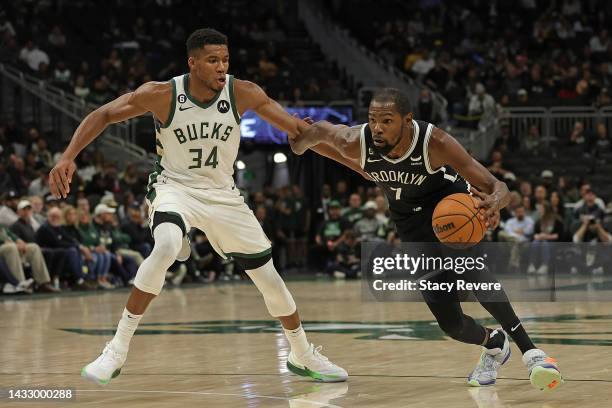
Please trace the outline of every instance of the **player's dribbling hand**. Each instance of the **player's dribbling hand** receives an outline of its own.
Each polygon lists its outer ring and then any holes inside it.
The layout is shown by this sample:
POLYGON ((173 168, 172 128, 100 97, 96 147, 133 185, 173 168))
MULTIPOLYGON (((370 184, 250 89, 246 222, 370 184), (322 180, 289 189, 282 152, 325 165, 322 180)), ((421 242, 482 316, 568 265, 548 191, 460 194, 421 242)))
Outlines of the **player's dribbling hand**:
POLYGON ((476 207, 478 210, 478 217, 485 225, 488 229, 493 230, 498 227, 500 220, 500 203, 498 194, 486 194, 481 192, 472 186, 470 189, 473 195, 477 197, 476 207))
POLYGON ((56 165, 51 170, 49 174, 49 184, 50 190, 54 197, 59 198, 65 198, 69 195, 71 181, 76 168, 74 161, 65 159, 60 159, 56 165))

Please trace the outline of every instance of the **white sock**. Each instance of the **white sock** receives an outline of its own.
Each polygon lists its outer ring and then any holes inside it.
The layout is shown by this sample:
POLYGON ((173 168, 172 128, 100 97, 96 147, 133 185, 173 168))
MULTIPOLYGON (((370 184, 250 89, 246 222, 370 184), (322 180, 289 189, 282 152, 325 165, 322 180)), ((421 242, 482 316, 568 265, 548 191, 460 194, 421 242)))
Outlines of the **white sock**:
POLYGON ((112 345, 115 350, 120 353, 127 353, 133 335, 136 330, 143 315, 135 315, 131 313, 125 308, 124 309, 121 320, 120 320, 114 337, 111 342, 112 345))
POLYGON ((291 350, 298 356, 303 355, 311 347, 307 340, 306 334, 301 325, 295 329, 284 329, 285 334, 291 346, 291 350))

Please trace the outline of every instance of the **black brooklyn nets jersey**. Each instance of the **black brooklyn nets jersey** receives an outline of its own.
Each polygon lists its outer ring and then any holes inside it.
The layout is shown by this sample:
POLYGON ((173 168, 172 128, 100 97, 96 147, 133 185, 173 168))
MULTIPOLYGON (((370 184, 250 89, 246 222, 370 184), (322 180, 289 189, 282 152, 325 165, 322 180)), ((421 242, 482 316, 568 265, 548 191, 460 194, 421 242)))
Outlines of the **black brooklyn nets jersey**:
POLYGON ((393 159, 377 153, 373 147, 372 133, 367 123, 361 126, 361 166, 384 191, 387 197, 392 216, 396 219, 419 213, 425 207, 435 206, 444 196, 457 192, 469 192, 469 185, 451 166, 443 166, 435 170, 431 168, 428 155, 428 145, 434 125, 421 121, 413 120, 414 133, 411 145, 406 153, 401 158, 393 159))

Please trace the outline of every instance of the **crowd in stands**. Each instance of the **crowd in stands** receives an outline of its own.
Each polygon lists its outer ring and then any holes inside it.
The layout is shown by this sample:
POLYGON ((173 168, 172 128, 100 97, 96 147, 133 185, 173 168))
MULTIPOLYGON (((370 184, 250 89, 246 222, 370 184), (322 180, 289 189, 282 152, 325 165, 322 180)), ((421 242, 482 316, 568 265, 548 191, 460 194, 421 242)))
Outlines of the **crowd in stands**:
POLYGON ((143 0, 136 2, 111 1, 101 6, 99 2, 83 0, 76 2, 49 1, 35 2, 18 0, 0 5, 0 62, 8 62, 93 104, 100 105, 151 80, 164 81, 187 71, 185 52, 185 40, 192 30, 206 26, 214 27, 229 36, 231 72, 235 76, 253 81, 262 86, 272 97, 299 105, 305 100, 343 100, 353 92, 345 86, 348 80, 333 63, 326 62, 319 49, 311 43, 297 19, 296 10, 272 1, 257 2, 239 1, 165 1, 143 0))
MULTIPOLYGON (((101 152, 85 150, 77 159, 78 171, 73 180, 71 193, 67 200, 57 200, 49 193, 47 173, 58 156, 58 148, 47 143, 53 135, 41 135, 35 126, 21 127, 12 122, 0 123, 0 184, 2 191, 0 206, 0 284, 4 293, 39 291, 52 292, 69 289, 86 290, 130 286, 138 267, 150 252, 153 244, 148 225, 148 210, 145 200, 147 176, 130 163, 124 169, 105 159, 101 152)), ((382 191, 372 184, 365 183, 350 192, 346 181, 340 181, 333 187, 323 184, 321 196, 315 200, 305 197, 299 185, 274 188, 266 185, 262 191, 245 191, 245 197, 272 243, 275 263, 280 271, 296 268, 303 271, 317 271, 339 277, 356 278, 360 272, 360 243, 366 241, 398 242, 382 191)), ((601 187, 585 180, 556 175, 546 168, 536 178, 524 176, 503 158, 512 142, 502 137, 486 166, 493 174, 507 183, 512 192, 512 202, 502 213, 502 223, 499 229, 486 235, 487 241, 540 242, 524 270, 545 275, 550 256, 547 242, 612 242, 612 197, 596 195, 601 187)), ((186 262, 173 265, 167 275, 169 284, 179 285, 184 281, 207 282, 217 279, 241 279, 241 272, 233 262, 218 257, 202 231, 192 231, 192 258, 186 262)), ((582 154, 597 156, 598 149, 611 151, 600 125, 595 133, 575 134, 581 129, 579 125, 567 138, 572 147, 582 138, 589 148, 577 147, 582 154)), ((515 151, 525 155, 537 153, 537 146, 519 147, 515 151)), ((602 260, 592 268, 594 273, 604 273, 605 267, 602 260)))
MULTIPOLYGON (((584 1, 576 0, 541 1, 523 0, 515 2, 503 1, 480 1, 416 0, 397 2, 377 2, 369 0, 340 0, 325 3, 337 21, 348 28, 361 42, 384 59, 445 96, 449 104, 450 113, 455 117, 482 115, 494 110, 496 101, 505 106, 549 106, 570 105, 605 106, 612 105, 610 95, 612 76, 612 42, 609 31, 612 14, 612 3, 605 0, 584 1)), ((428 91, 421 95, 425 108, 420 117, 427 121, 428 91)))
MULTIPOLYGON (((485 236, 488 241, 536 242, 523 265, 524 272, 547 275, 551 257, 550 242, 610 243, 612 228, 612 194, 605 184, 588 181, 612 160, 610 136, 605 122, 589 124, 578 120, 569 135, 558 135, 555 144, 544 140, 536 123, 515 140, 503 116, 506 105, 544 105, 556 100, 601 106, 611 103, 607 93, 612 75, 612 50, 603 21, 609 21, 609 7, 597 1, 562 0, 551 10, 530 6, 537 3, 525 0, 511 7, 503 2, 467 2, 473 6, 429 0, 407 19, 384 23, 374 18, 402 6, 398 1, 371 12, 372 22, 357 24, 373 2, 359 0, 360 7, 342 7, 345 1, 331 2, 346 12, 335 17, 349 20, 356 10, 358 15, 350 25, 363 41, 447 97, 455 115, 497 113, 502 130, 486 167, 512 189, 512 204, 502 211, 501 228, 485 236), (584 175, 564 173, 538 165, 538 173, 521 172, 510 159, 543 156, 552 149, 572 154, 589 165, 584 175), (501 16, 509 23, 504 31, 496 28, 501 16)), ((140 7, 117 1, 103 10, 84 0, 72 3, 15 1, 0 7, 0 61, 9 62, 92 103, 101 104, 151 79, 166 79, 184 71, 184 39, 191 29, 211 24, 229 35, 233 73, 262 84, 272 96, 299 104, 302 99, 339 99, 348 95, 334 79, 340 74, 322 58, 314 60, 305 40, 295 42, 292 18, 282 19, 278 2, 240 3, 253 13, 236 13, 227 0, 200 6, 188 1, 139 1, 140 7), (307 56, 308 65, 288 54, 295 50, 307 56), (206 14, 207 5, 215 8, 215 19, 206 14)), ((121 168, 96 150, 85 150, 77 159, 78 169, 67 200, 56 200, 49 192, 47 175, 63 146, 62 135, 40 132, 38 127, 0 119, 0 290, 5 293, 56 292, 66 290, 103 290, 131 285, 138 267, 153 246, 148 224, 148 209, 144 199, 148 177, 131 164, 121 168)), ((360 274, 360 244, 365 241, 398 242, 381 189, 366 183, 350 191, 346 181, 322 186, 321 197, 306 197, 299 185, 243 192, 273 246, 274 261, 281 272, 295 269, 354 279, 360 274)), ((235 262, 218 257, 202 231, 191 231, 192 257, 186 262, 176 262, 167 273, 168 284, 240 279, 242 274, 235 262)), ((431 121, 431 93, 425 88, 420 95, 416 118, 431 121)), ((591 261, 591 273, 606 273, 606 260, 591 261)))

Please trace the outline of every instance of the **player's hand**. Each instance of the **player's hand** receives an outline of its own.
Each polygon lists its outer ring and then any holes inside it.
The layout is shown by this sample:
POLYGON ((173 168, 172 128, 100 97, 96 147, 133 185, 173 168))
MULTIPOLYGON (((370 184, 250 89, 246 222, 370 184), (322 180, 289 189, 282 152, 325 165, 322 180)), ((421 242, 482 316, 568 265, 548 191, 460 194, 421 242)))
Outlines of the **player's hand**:
POLYGON ((55 198, 66 198, 70 191, 70 183, 72 182, 72 178, 76 168, 74 161, 65 159, 60 159, 56 165, 51 170, 49 174, 49 186, 51 192, 55 198))
POLYGON ((477 189, 472 186, 470 190, 478 199, 476 205, 478 212, 478 218, 484 222, 485 226, 491 230, 493 230, 498 227, 500 220, 500 199, 498 194, 486 194, 477 190, 477 189))
MULTIPOLYGON (((311 125, 314 123, 314 120, 308 116, 302 119, 302 120, 308 124, 311 125)), ((293 116, 299 119, 299 115, 296 113, 294 113, 293 116)))

